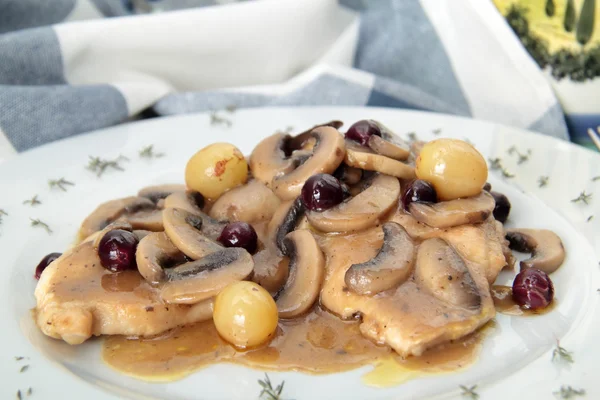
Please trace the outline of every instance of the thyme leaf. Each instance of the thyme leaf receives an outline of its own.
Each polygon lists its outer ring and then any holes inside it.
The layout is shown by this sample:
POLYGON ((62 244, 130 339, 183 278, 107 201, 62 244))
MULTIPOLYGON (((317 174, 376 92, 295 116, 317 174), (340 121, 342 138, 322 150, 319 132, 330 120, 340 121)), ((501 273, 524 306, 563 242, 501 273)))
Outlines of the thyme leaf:
POLYGON ((584 204, 588 205, 592 197, 592 194, 590 193, 586 193, 586 191, 582 191, 577 198, 571 200, 571 202, 575 203, 579 202, 583 202, 584 204))
POLYGON ((433 129, 432 132, 434 135, 439 135, 442 131, 442 129, 440 128, 436 128, 438 129, 433 129))
POLYGON ((58 187, 59 189, 63 191, 67 191, 66 186, 74 186, 75 184, 69 181, 68 181, 61 177, 60 179, 56 180, 49 180, 48 183, 50 188, 54 188, 58 187))
POLYGON ((510 147, 507 151, 508 154, 511 155, 515 154, 517 151, 516 145, 515 147, 514 145, 510 147))
POLYGON ((596 176, 591 179, 593 181, 591 182, 599 181, 600 179, 600 175, 598 176, 596 176))
POLYGON ((226 105, 225 110, 230 113, 234 113, 237 109, 238 108, 236 104, 231 104, 227 106, 226 105))
POLYGON ((26 394, 28 395, 26 396, 31 396, 33 392, 32 388, 30 386, 27 390, 26 394))
POLYGON ((408 132, 407 135, 410 141, 413 142, 417 141, 418 139, 416 132, 408 132))
POLYGON ((219 116, 217 112, 213 110, 210 114, 210 124, 214 126, 215 125, 224 125, 231 128, 232 122, 227 118, 219 116))
POLYGON ((541 188, 547 186, 549 179, 549 177, 547 176, 540 176, 538 179, 538 186, 541 188))
POLYGON ((569 363, 573 363, 574 361, 572 355, 573 354, 565 349, 566 348, 561 347, 559 341, 557 341, 557 344, 555 349, 553 350, 552 355, 552 360, 553 362, 560 361, 569 363))
POLYGON ((165 154, 161 152, 156 153, 154 150, 153 145, 148 145, 139 151, 139 155, 140 157, 151 158, 159 158, 164 156, 165 154))
POLYGON ((479 399, 479 395, 476 391, 477 385, 472 385, 474 386, 468 387, 463 385, 459 385, 460 389, 462 390, 461 394, 463 397, 467 397, 471 399, 475 400, 479 399))
POLYGON ((44 228, 47 232, 48 234, 52 234, 53 231, 50 229, 49 225, 39 219, 36 219, 30 218, 32 227, 39 227, 44 228))
POLYGON ((38 198, 38 195, 34 195, 31 199, 23 201, 23 204, 28 204, 33 207, 34 206, 40 204, 41 204, 41 202, 38 198))
POLYGON ((514 178, 516 175, 508 171, 507 169, 503 168, 502 169, 502 173, 503 177, 508 178, 514 178))
POLYGON ((575 389, 570 386, 568 386, 562 385, 559 391, 553 392, 554 396, 560 399, 571 399, 577 396, 584 396, 586 392, 582 389, 575 389))
POLYGON ((22 356, 16 356, 14 357, 16 361, 20 361, 26 359, 26 357, 22 356))
POLYGON ((20 368, 19 372, 22 373, 27 371, 29 367, 29 365, 24 365, 20 368))
POLYGON ((21 400, 22 400, 22 395, 20 390, 18 390, 16 394, 16 399, 21 400))
POLYGON ((89 161, 86 169, 96 173, 99 178, 108 168, 116 169, 114 170, 124 171, 124 168, 120 164, 121 161, 130 161, 127 157, 121 155, 113 160, 102 159, 98 157, 89 156, 89 161))
POLYGON ((490 169, 493 170, 498 170, 503 168, 502 166, 502 162, 500 158, 489 158, 488 161, 490 165, 490 169))
POLYGON ((594 216, 595 215, 591 215, 587 218, 586 222, 591 222, 593 220, 594 216))
POLYGON ((267 374, 265 373, 265 380, 258 380, 259 385, 263 388, 259 395, 261 399, 265 397, 269 400, 284 400, 281 396, 284 386, 285 381, 273 388, 272 384, 267 374))

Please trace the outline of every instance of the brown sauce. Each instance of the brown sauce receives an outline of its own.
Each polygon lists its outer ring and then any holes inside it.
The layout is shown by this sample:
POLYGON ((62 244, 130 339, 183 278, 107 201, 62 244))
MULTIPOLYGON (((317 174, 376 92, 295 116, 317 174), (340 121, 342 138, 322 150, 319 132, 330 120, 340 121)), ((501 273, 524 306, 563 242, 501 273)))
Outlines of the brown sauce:
POLYGON ((230 362, 261 369, 282 371, 291 370, 314 374, 323 374, 345 371, 372 364, 375 368, 364 376, 364 383, 374 386, 392 386, 421 375, 449 372, 466 367, 475 361, 486 329, 482 329, 462 339, 433 348, 420 357, 401 358, 387 346, 379 346, 360 335, 359 321, 344 321, 325 311, 317 308, 302 318, 280 321, 277 335, 270 343, 259 348, 240 352, 220 338, 212 321, 208 321, 174 329, 155 338, 129 338, 122 336, 109 336, 104 341, 102 355, 104 361, 113 368, 128 375, 150 381, 169 381, 181 378, 199 369, 215 363, 230 362))
POLYGON ((549 306, 544 309, 538 310, 530 310, 521 308, 512 298, 512 289, 510 286, 496 285, 491 286, 491 294, 497 312, 508 315, 518 316, 539 315, 546 314, 555 308, 556 304, 556 298, 551 302, 549 306))

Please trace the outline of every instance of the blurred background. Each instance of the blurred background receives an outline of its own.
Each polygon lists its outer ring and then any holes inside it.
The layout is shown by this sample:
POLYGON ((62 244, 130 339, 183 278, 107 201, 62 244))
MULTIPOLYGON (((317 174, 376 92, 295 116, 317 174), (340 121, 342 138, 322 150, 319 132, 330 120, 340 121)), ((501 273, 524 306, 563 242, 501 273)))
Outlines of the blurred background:
POLYGON ((590 133, 600 129, 600 31, 596 22, 600 17, 600 7, 595 0, 259 0, 251 1, 205 0, 0 0, 0 160, 47 142, 136 119, 237 107, 308 105, 348 105, 394 107, 440 112, 492 121, 531 130, 596 149, 590 133))

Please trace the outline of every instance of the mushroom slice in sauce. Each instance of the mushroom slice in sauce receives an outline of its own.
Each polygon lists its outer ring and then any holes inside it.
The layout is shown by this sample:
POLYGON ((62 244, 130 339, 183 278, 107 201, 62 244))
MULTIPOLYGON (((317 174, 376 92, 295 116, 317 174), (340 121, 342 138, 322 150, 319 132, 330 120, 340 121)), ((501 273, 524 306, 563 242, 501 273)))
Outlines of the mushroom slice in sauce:
POLYGON ((198 216, 182 209, 172 208, 166 208, 163 212, 163 219, 165 232, 173 244, 182 252, 187 256, 194 260, 202 258, 209 254, 223 249, 223 247, 214 241, 205 236, 201 231, 203 220, 198 216))
POLYGON ((346 142, 346 155, 344 161, 347 165, 365 170, 374 171, 404 179, 411 179, 415 177, 415 171, 413 167, 404 163, 383 155, 374 153, 368 148, 348 140, 346 142))
POLYGON ((136 252, 136 261, 139 272, 145 280, 154 285, 157 285, 165 279, 165 274, 164 269, 175 265, 182 264, 188 261, 184 254, 171 242, 165 233, 151 233, 140 240, 136 252))
POLYGON ((382 226, 384 234, 383 245, 375 257, 368 261, 358 264, 354 264, 346 271, 345 278, 345 282, 349 289, 355 293, 363 295, 372 295, 395 287, 405 282, 410 276, 413 270, 415 254, 415 246, 405 229, 400 225, 394 222, 388 222, 382 226))
POLYGON ((410 151, 408 147, 404 147, 386 140, 383 138, 376 135, 372 135, 369 139, 368 144, 371 150, 381 155, 397 160, 406 160, 410 155, 410 151))
POLYGON ((274 244, 270 244, 258 251, 253 257, 255 266, 252 280, 264 288, 272 294, 276 294, 280 290, 287 280, 289 271, 289 258, 285 256, 278 250, 274 244))
POLYGON ((212 206, 209 215, 218 220, 253 222, 267 221, 271 219, 275 210, 280 204, 279 198, 263 183, 257 180, 253 180, 242 186, 237 187, 223 194, 212 206))
POLYGON ((474 310, 481 305, 481 297, 477 286, 471 275, 466 263, 454 249, 444 240, 437 238, 431 238, 422 242, 418 249, 414 277, 415 281, 420 288, 426 290, 436 298, 452 305, 474 310))
POLYGON ((294 200, 282 203, 275 212, 268 226, 268 231, 281 253, 287 255, 284 240, 287 234, 293 231, 296 227, 299 220, 305 213, 305 208, 300 198, 299 197, 294 200))
POLYGON ((398 179, 387 175, 379 174, 374 177, 367 188, 357 195, 328 210, 321 212, 308 211, 306 215, 312 226, 324 232, 341 232, 361 230, 376 225, 383 216, 396 205, 400 192, 400 185, 398 179))
MULTIPOLYGON (((161 214, 156 209, 155 204, 147 198, 131 196, 106 202, 97 207, 83 222, 80 228, 79 235, 81 239, 89 236, 93 233, 101 230, 111 223, 119 219, 131 223, 134 229, 151 229, 143 224, 143 218, 155 212, 161 214), (138 214, 142 218, 134 219, 135 214, 138 214), (136 222, 131 222, 132 218, 136 222)), ((156 224, 149 224, 152 228, 156 228, 156 224)), ((162 230, 162 225, 160 228, 155 230, 162 230)))
POLYGON ((274 177, 280 174, 284 174, 293 171, 295 164, 295 160, 286 156, 286 143, 292 137, 284 133, 277 133, 262 140, 254 149, 250 156, 248 161, 250 169, 254 178, 262 182, 267 185, 270 185, 274 177))
POLYGON ((217 252, 209 254, 201 259, 183 264, 176 267, 165 270, 166 280, 161 289, 161 296, 163 300, 170 303, 185 304, 194 304, 217 295, 221 290, 233 282, 240 281, 248 277, 253 271, 254 263, 251 255, 244 248, 226 248, 217 252))
POLYGON ((493 197, 487 191, 482 191, 479 195, 472 197, 439 202, 434 204, 414 202, 409 205, 409 211, 417 220, 435 228, 446 228, 460 225, 469 224, 482 223, 492 214, 495 204, 493 197))
POLYGON ((164 199, 173 193, 178 192, 186 192, 186 186, 182 184, 165 184, 163 185, 158 185, 145 187, 138 192, 138 196, 150 199, 152 201, 156 204, 160 200, 164 199))
POLYGON ((356 168, 348 166, 342 163, 334 173, 333 175, 341 181, 349 185, 354 185, 359 183, 363 177, 363 170, 356 168))
POLYGON ((161 298, 168 303, 193 304, 216 295, 224 287, 233 282, 244 279, 251 274, 254 264, 252 258, 247 251, 241 248, 222 249, 199 260, 189 261, 169 239, 165 233, 151 233, 142 239, 138 245, 136 257, 139 272, 146 280, 154 285, 161 285, 161 298))
POLYGON ((326 126, 314 128, 311 132, 311 136, 316 139, 312 154, 300 165, 292 171, 274 177, 272 183, 273 190, 278 197, 284 200, 288 200, 299 196, 303 185, 308 178, 317 173, 333 173, 338 166, 342 163, 345 153, 345 145, 343 137, 335 128, 326 126))
POLYGON ((307 230, 297 230, 288 234, 284 240, 284 244, 290 257, 289 276, 285 285, 278 294, 276 302, 279 312, 280 318, 292 318, 307 312, 318 298, 323 280, 325 265, 325 259, 323 254, 312 234, 307 230))
POLYGON ((164 208, 176 208, 181 209, 198 216, 202 219, 202 224, 201 228, 202 232, 211 239, 215 240, 221 233, 227 222, 218 221, 203 212, 201 208, 205 204, 199 205, 198 203, 198 199, 202 199, 201 195, 196 192, 190 192, 184 193, 180 192, 176 192, 167 197, 164 202, 164 208))
POLYGON ((521 269, 533 267, 540 269, 549 274, 557 270, 562 264, 565 258, 565 252, 563 244, 560 238, 553 232, 549 230, 523 229, 508 229, 506 232, 506 237, 509 242, 509 247, 514 250, 520 252, 531 253, 531 258, 524 260, 520 262, 521 269))

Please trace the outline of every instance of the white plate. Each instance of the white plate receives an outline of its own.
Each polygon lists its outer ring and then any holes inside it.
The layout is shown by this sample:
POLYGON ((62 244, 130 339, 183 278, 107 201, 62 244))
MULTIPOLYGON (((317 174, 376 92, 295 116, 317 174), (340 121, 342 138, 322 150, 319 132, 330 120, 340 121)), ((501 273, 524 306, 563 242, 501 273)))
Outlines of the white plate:
MULTIPOLYGON (((430 140, 435 137, 432 131, 439 128, 442 136, 470 139, 486 157, 501 157, 507 169, 517 176, 507 180, 497 171, 490 173, 490 180, 496 190, 504 192, 512 202, 511 226, 550 228, 562 236, 568 255, 565 265, 553 276, 559 305, 549 314, 529 318, 497 315, 497 328, 485 341, 481 356, 474 366, 461 372, 418 379, 396 387, 381 389, 365 386, 360 378, 371 366, 340 374, 315 376, 289 372, 269 374, 273 382, 285 381, 285 399, 409 399, 436 396, 461 398, 459 385, 476 385, 482 399, 531 398, 552 398, 552 393, 564 385, 586 389, 589 398, 600 398, 596 367, 600 353, 600 292, 600 270, 594 250, 600 255, 600 200, 592 198, 589 205, 571 202, 583 189, 600 197, 600 181, 592 182, 591 178, 600 174, 600 156, 576 146, 523 131, 483 122, 434 114, 373 108, 320 108, 241 109, 232 114, 222 113, 234 124, 211 126, 209 115, 201 114, 159 119, 124 125, 48 145, 23 154, 0 165, 0 207, 8 213, 0 227, 0 249, 4 274, 0 280, 0 320, 2 324, 0 398, 13 399, 18 389, 24 392, 32 386, 35 398, 87 399, 129 398, 186 399, 252 399, 258 396, 262 372, 228 364, 215 365, 171 384, 149 384, 114 372, 100 361, 100 340, 75 347, 44 337, 33 324, 29 311, 35 304, 33 294, 36 282, 32 277, 35 266, 46 253, 64 250, 72 241, 82 219, 102 201, 133 194, 144 185, 182 181, 186 160, 198 149, 214 141, 230 141, 247 153, 263 137, 290 125, 297 131, 327 120, 340 119, 349 123, 364 118, 378 119, 402 135, 413 130, 422 139, 430 140), (100 178, 85 169, 89 155, 113 158, 120 154, 130 157, 124 172, 110 171, 100 178), (574 355, 575 363, 567 366, 551 363, 551 354, 557 340, 574 355), (47 180, 62 177, 76 183, 65 192, 49 189, 47 180), (139 158, 138 151, 149 143, 166 156, 151 160, 139 158), (523 153, 532 148, 529 160, 518 166, 516 155, 511 156, 506 152, 514 144, 523 153), (54 233, 49 236, 44 230, 30 226, 30 218, 39 218, 48 223, 54 233), (37 193, 43 203, 33 208, 21 203, 37 193), (550 177, 547 187, 538 188, 537 179, 543 175, 550 177), (16 361, 14 356, 27 356, 28 360, 16 361), (22 365, 30 365, 26 371, 19 373, 22 365), (590 214, 597 217, 586 222, 590 214)), ((509 283, 511 276, 504 273, 500 278, 509 283)))

